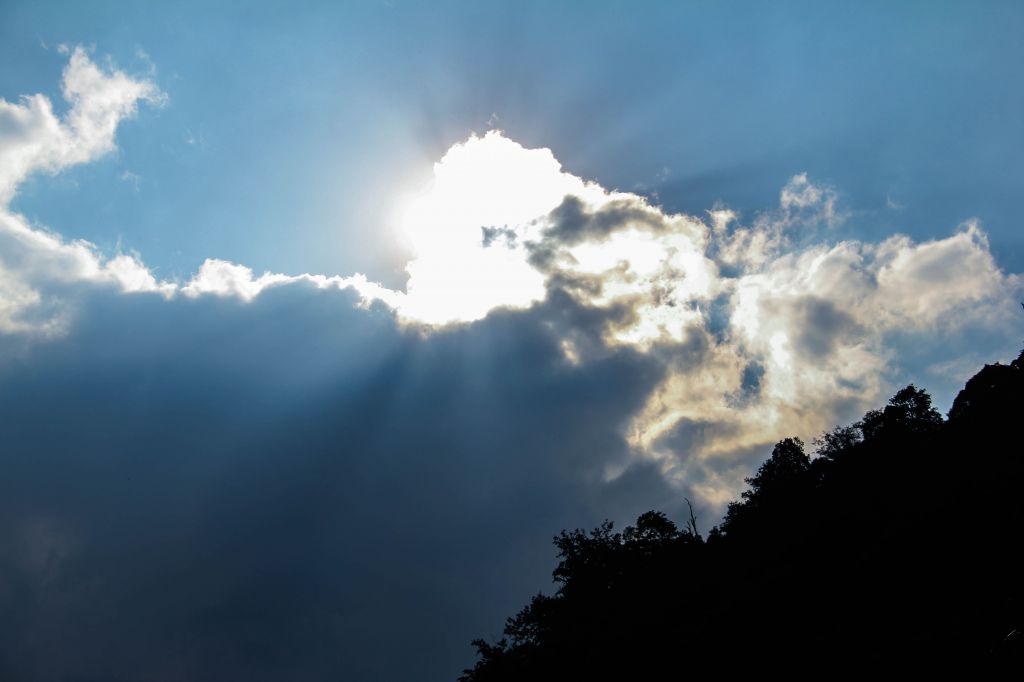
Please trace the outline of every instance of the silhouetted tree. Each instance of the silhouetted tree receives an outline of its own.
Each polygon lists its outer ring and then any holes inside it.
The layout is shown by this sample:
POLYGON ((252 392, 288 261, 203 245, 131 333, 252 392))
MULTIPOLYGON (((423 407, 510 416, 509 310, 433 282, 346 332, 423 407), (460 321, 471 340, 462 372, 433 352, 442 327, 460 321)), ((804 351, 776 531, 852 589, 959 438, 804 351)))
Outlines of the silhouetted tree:
POLYGON ((934 431, 943 421, 940 413, 932 407, 930 395, 912 385, 908 385, 893 396, 886 407, 881 410, 870 410, 858 424, 860 430, 865 440, 870 440, 882 437, 934 431))
POLYGON ((824 433, 814 440, 815 454, 819 457, 832 462, 845 454, 851 453, 854 449, 863 439, 862 433, 859 424, 845 426, 837 426, 831 431, 824 433))
POLYGON ((969 663, 974 676, 1024 664, 1024 586, 1017 557, 1024 524, 1024 463, 1018 421, 1024 409, 1024 352, 1011 365, 987 365, 960 391, 945 423, 926 392, 910 385, 897 392, 886 406, 816 438, 813 459, 798 438, 782 439, 750 479, 741 499, 729 505, 722 525, 711 529, 706 543, 698 533, 692 506, 684 531, 661 512, 647 512, 618 534, 608 520, 591 531, 564 531, 554 538, 559 560, 553 576, 558 588, 553 596, 538 595, 506 625, 503 638, 494 644, 475 640, 479 661, 460 678, 464 682, 507 680, 591 680, 670 679, 712 662, 734 671, 738 661, 766 668, 830 664, 878 666, 895 660, 920 668, 969 663))
POLYGON ((787 438, 775 445, 771 456, 760 467, 755 475, 745 479, 750 488, 741 494, 742 501, 729 504, 721 529, 726 534, 748 531, 761 532, 766 536, 773 534, 769 529, 761 530, 762 526, 771 525, 777 530, 786 526, 792 517, 803 513, 800 507, 809 489, 807 483, 811 462, 804 450, 804 443, 798 438, 787 438))

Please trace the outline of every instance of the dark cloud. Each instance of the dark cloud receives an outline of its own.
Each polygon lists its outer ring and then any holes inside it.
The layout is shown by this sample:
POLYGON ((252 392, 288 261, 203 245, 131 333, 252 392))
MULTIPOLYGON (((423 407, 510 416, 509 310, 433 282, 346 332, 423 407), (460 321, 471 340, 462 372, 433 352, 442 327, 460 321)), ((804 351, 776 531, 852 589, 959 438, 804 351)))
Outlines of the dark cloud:
MULTIPOLYGON (((682 418, 674 425, 672 429, 659 440, 658 445, 680 453, 685 453, 698 450, 714 442, 721 437, 734 435, 738 430, 735 424, 721 421, 692 419, 682 418)), ((691 480, 690 483, 698 483, 702 481, 691 480)))
POLYGON ((797 347, 811 359, 820 360, 831 355, 839 342, 850 343, 860 327, 851 315, 838 308, 830 301, 813 296, 805 296, 794 304, 796 312, 797 347))
POLYGON ((652 353, 661 359, 665 364, 678 373, 685 374, 701 369, 709 359, 714 349, 715 340, 713 335, 695 323, 687 327, 687 332, 683 341, 676 343, 662 343, 652 347, 652 353))
POLYGON ((577 245, 585 241, 599 239, 631 225, 641 225, 653 231, 663 230, 663 214, 646 209, 634 199, 613 200, 596 209, 591 209, 578 197, 570 195, 548 215, 549 224, 544 233, 544 240, 567 246, 577 245))
POLYGON ((485 247, 489 247, 502 240, 510 248, 515 247, 518 236, 514 229, 506 227, 487 227, 485 226, 481 228, 482 237, 481 244, 485 247))
POLYGON ((602 306, 585 303, 573 294, 588 293, 589 278, 580 278, 555 276, 548 281, 546 300, 537 307, 534 314, 565 340, 572 343, 584 358, 602 357, 612 352, 607 346, 606 339, 611 330, 634 323, 636 319, 636 311, 627 301, 620 301, 602 306))
POLYGON ((201 680, 434 680, 451 679, 472 657, 469 638, 498 632, 505 617, 532 593, 547 588, 554 557, 548 539, 563 526, 588 526, 613 513, 623 520, 653 506, 672 508, 678 502, 653 465, 636 464, 608 483, 606 470, 628 465, 623 429, 662 376, 656 361, 632 351, 606 349, 578 367, 566 361, 556 328, 565 323, 585 328, 585 309, 550 302, 528 313, 497 312, 481 323, 424 337, 399 329, 385 308, 355 309, 349 295, 297 285, 267 291, 251 304, 216 298, 174 300, 97 293, 85 302, 72 336, 35 345, 0 368, 0 438, 5 466, 0 493, 0 676, 6 679, 201 680))

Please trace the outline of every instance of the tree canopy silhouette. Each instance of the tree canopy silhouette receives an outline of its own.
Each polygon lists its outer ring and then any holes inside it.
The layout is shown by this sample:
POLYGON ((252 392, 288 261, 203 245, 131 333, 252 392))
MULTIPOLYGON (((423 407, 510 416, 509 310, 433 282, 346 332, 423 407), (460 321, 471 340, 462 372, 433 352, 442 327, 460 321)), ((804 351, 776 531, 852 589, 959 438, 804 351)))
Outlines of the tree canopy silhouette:
POLYGON ((553 540, 558 550, 554 596, 539 595, 505 624, 504 637, 495 643, 475 640, 479 659, 460 681, 579 679, 664 679, 668 670, 680 675, 700 663, 731 661, 760 667, 842 662, 861 666, 894 660, 913 665, 968 664, 976 671, 1024 663, 1024 586, 1018 556, 1024 514, 1020 485, 1024 468, 1018 419, 1024 412, 1024 352, 1013 363, 988 365, 965 385, 944 421, 926 392, 912 385, 899 390, 882 409, 869 411, 855 424, 838 427, 816 439, 811 455, 797 437, 781 440, 706 540, 698 533, 692 511, 684 531, 661 512, 647 512, 620 533, 607 521, 591 531, 563 531, 553 540))

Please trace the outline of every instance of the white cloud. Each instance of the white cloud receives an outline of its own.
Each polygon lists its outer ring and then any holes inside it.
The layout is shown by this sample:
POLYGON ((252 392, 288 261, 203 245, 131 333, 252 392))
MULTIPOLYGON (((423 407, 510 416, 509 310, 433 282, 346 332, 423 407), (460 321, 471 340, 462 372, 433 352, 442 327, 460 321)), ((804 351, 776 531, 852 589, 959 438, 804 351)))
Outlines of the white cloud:
POLYGON ((482 137, 474 136, 452 147, 435 166, 432 185, 408 203, 400 231, 415 255, 407 267, 409 282, 399 312, 404 318, 434 324, 471 321, 484 317, 491 309, 503 306, 523 308, 544 297, 544 277, 528 263, 524 242, 537 235, 538 221, 560 204, 566 195, 586 196, 592 202, 606 201, 609 196, 602 188, 564 172, 549 149, 528 150, 494 130, 482 137), (484 239, 483 228, 504 230, 515 239, 487 244, 484 239))
POLYGON ((64 332, 67 321, 67 299, 69 285, 84 283, 115 286, 126 292, 156 292, 170 296, 176 287, 171 283, 159 282, 134 254, 120 254, 107 259, 89 242, 82 240, 67 242, 57 235, 29 225, 23 217, 0 210, 0 325, 0 333, 36 334, 46 336, 64 332))
POLYGON ((268 286, 291 280, 286 275, 266 273, 255 279, 251 268, 217 259, 207 259, 193 278, 182 290, 186 295, 194 297, 206 294, 212 294, 220 296, 236 296, 246 301, 250 301, 268 286))
POLYGON ((82 47, 61 50, 70 56, 63 73, 62 92, 70 107, 65 116, 58 118, 49 99, 41 94, 22 97, 17 104, 0 98, 0 302, 0 333, 32 333, 46 335, 62 332, 67 320, 67 307, 58 289, 67 283, 83 281, 113 284, 125 291, 161 291, 169 294, 174 285, 158 282, 135 255, 120 254, 106 260, 91 243, 79 240, 67 242, 59 236, 29 224, 25 218, 10 211, 9 204, 21 182, 34 172, 56 173, 70 166, 91 161, 115 149, 115 135, 119 122, 136 114, 139 101, 160 104, 165 98, 155 84, 147 80, 136 80, 118 70, 104 71, 93 62, 82 47))
POLYGON ((806 173, 799 173, 790 179, 780 192, 780 207, 785 211, 789 211, 813 208, 821 212, 822 216, 830 221, 835 216, 835 204, 837 198, 834 191, 811 182, 806 173))
POLYGON ((701 480, 705 499, 719 502, 732 498, 747 467, 741 467, 733 478, 721 480, 735 454, 795 434, 808 438, 875 405, 894 387, 886 380, 936 340, 974 332, 1001 332, 1009 345, 1015 342, 1008 312, 1024 287, 1021 276, 1003 274, 993 260, 984 233, 972 221, 948 238, 918 244, 903 236, 894 236, 877 245, 855 241, 818 245, 753 263, 737 277, 723 279, 718 288, 728 291, 729 323, 725 334, 715 340, 700 365, 673 370, 633 425, 636 448, 663 462, 666 473, 683 480, 701 480), (716 438, 698 442, 688 439, 685 453, 675 448, 679 429, 691 428, 690 423, 716 426, 716 438), (742 375, 752 365, 761 373, 755 395, 742 396, 742 375))
POLYGON ((62 93, 70 108, 62 118, 58 118, 49 99, 41 94, 25 96, 16 104, 0 98, 0 205, 7 206, 20 183, 30 174, 37 171, 55 173, 70 166, 90 161, 114 150, 116 130, 121 121, 135 115, 140 101, 159 104, 165 100, 165 96, 154 83, 148 80, 137 80, 118 70, 106 72, 97 66, 82 47, 75 47, 70 53, 69 61, 63 73, 62 93))
POLYGON ((256 278, 251 268, 219 259, 207 259, 190 281, 176 290, 187 296, 195 298, 204 295, 233 296, 247 302, 251 301, 267 288, 287 284, 305 282, 320 288, 352 289, 359 294, 361 303, 366 305, 379 300, 395 309, 400 306, 401 295, 368 280, 361 274, 346 277, 303 274, 295 276, 266 272, 256 278))

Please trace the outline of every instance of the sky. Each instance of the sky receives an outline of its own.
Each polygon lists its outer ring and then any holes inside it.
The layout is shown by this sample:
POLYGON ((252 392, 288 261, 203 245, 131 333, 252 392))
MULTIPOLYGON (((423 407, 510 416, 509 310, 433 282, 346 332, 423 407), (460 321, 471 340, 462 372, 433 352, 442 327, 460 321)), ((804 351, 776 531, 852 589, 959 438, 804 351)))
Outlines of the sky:
POLYGON ((531 595, 551 588, 554 534, 659 508, 678 518, 690 498, 704 531, 713 526, 777 439, 814 436, 860 416, 909 382, 928 389, 941 411, 982 364, 1015 357, 1021 347, 1024 246, 1016 201, 1024 174, 1024 94, 1013 84, 1024 53, 1020 3, 527 3, 455 2, 247 3, 7 2, 0 4, 0 523, 0 677, 27 680, 450 680, 472 663, 471 638, 492 637, 531 595))

